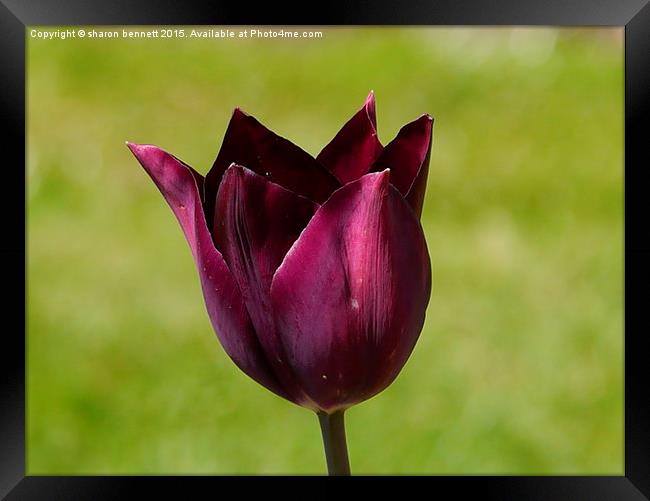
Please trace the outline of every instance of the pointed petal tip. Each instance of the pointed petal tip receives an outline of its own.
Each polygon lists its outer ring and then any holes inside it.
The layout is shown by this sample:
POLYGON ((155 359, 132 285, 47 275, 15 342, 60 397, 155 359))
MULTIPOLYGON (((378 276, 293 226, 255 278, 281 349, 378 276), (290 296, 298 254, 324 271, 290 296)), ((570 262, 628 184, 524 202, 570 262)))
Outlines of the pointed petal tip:
POLYGON ((385 168, 384 170, 368 174, 363 177, 369 178, 369 184, 371 184, 373 188, 380 191, 384 191, 388 186, 390 179, 390 168, 385 168))
POLYGON ((187 166, 186 164, 159 147, 151 144, 138 144, 128 142, 127 147, 144 168, 148 170, 161 163, 166 158, 172 158, 181 164, 187 166))
POLYGON ((237 163, 233 161, 226 170, 223 175, 223 179, 229 178, 233 176, 237 176, 238 178, 243 179, 247 177, 259 177, 267 180, 265 177, 258 174, 252 170, 245 166, 237 163))
POLYGON ((239 176, 245 175, 259 177, 266 179, 266 177, 261 175, 257 173, 253 170, 243 165, 236 162, 232 162, 229 166, 224 173, 224 176, 229 175, 241 175, 239 176))
POLYGON ((364 103, 364 108, 375 133, 376 135, 376 108, 375 95, 373 90, 371 90, 366 99, 364 103))
POLYGON ((426 131, 431 141, 433 134, 434 117, 426 113, 425 113, 416 121, 421 123, 426 131))
POLYGON ((232 116, 234 118, 236 117, 241 118, 247 117, 251 116, 240 107, 238 106, 233 109, 232 116))
POLYGON ((231 163, 226 170, 224 174, 232 170, 233 171, 240 171, 247 168, 235 162, 231 162, 231 163))
POLYGON ((412 131, 416 130, 423 131, 430 135, 432 134, 433 128, 434 119, 429 113, 424 113, 414 120, 404 125, 398 134, 397 138, 403 131, 412 131))
POLYGON ((408 124, 406 125, 415 124, 423 124, 427 126, 430 126, 434 121, 434 117, 427 113, 424 113, 414 120, 408 124))
POLYGON ((130 149, 139 151, 143 151, 147 149, 152 148, 159 149, 159 148, 153 145, 149 144, 131 143, 133 142, 126 141, 125 143, 130 149))
POLYGON ((134 155, 136 158, 141 159, 149 154, 154 153, 162 152, 162 150, 156 146, 148 144, 142 144, 132 143, 126 140, 125 144, 134 155))

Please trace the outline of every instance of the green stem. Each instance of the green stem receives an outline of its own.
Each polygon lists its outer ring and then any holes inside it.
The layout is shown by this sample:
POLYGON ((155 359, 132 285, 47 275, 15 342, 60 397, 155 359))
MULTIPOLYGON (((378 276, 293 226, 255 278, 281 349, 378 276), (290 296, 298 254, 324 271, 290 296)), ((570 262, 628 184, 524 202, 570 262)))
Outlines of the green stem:
POLYGON ((340 410, 330 414, 322 412, 317 413, 321 429, 329 476, 346 476, 350 475, 350 470, 346 440, 344 420, 344 411, 340 410))

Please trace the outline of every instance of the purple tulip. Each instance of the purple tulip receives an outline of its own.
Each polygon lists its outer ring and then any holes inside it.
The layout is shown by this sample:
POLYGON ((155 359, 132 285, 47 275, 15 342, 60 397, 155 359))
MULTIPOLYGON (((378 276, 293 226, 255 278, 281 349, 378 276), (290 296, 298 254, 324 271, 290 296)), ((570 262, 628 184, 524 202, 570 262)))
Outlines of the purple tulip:
POLYGON ((404 126, 385 148, 377 138, 374 93, 315 158, 237 108, 233 113, 217 158, 205 178, 181 160, 155 146, 126 143, 162 193, 175 214, 185 234, 197 266, 209 316, 223 348, 241 370, 277 395, 319 413, 325 440, 334 450, 328 452, 329 471, 344 473, 345 466, 330 463, 330 454, 339 455, 344 410, 381 392, 395 379, 412 351, 422 328, 431 288, 431 268, 425 238, 419 221, 426 187, 433 121, 427 114, 404 126))

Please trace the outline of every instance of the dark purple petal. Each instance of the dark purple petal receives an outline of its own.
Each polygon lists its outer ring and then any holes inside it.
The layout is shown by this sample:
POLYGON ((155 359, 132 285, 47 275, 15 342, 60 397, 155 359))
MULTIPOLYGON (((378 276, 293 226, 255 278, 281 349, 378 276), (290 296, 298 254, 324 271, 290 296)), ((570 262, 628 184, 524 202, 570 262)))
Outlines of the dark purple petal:
POLYGON ((205 198, 206 214, 209 220, 213 217, 214 202, 223 174, 232 163, 242 165, 278 184, 317 203, 323 203, 340 184, 327 170, 310 155, 292 143, 269 130, 253 117, 244 113, 239 109, 235 109, 229 124, 219 153, 205 180, 205 198))
POLYGON ((215 240, 239 286, 260 342, 273 369, 286 390, 295 395, 301 393, 288 367, 282 345, 276 333, 270 299, 270 288, 273 275, 288 250, 308 223, 318 206, 309 200, 268 181, 263 177, 241 166, 232 165, 224 174, 217 196, 214 228, 215 240))
POLYGON ((374 172, 379 172, 387 168, 391 169, 391 182, 405 198, 419 217, 422 211, 428 173, 430 152, 432 143, 433 118, 425 114, 416 120, 404 126, 397 135, 385 148, 371 169, 374 172))
POLYGON ((210 319, 220 341, 226 352, 243 371, 256 381, 280 396, 291 399, 279 385, 268 364, 254 331, 253 326, 238 286, 219 251, 215 248, 207 227, 199 194, 203 181, 203 177, 184 163, 157 147, 150 145, 140 145, 127 143, 127 145, 160 190, 179 222, 189 244, 198 269, 206 306, 210 319))
POLYGON ((342 184, 355 180, 367 173, 382 151, 382 146, 377 137, 375 103, 374 93, 370 92, 363 106, 342 128, 327 146, 318 155, 317 160, 336 176, 342 184))
POLYGON ((389 182, 389 171, 367 175, 342 187, 317 211, 278 269, 271 285, 271 297, 277 325, 291 365, 303 388, 321 409, 329 412, 350 406, 371 397, 386 387, 396 377, 413 349, 422 327, 430 294, 431 276, 429 257, 421 226, 402 196, 389 182))

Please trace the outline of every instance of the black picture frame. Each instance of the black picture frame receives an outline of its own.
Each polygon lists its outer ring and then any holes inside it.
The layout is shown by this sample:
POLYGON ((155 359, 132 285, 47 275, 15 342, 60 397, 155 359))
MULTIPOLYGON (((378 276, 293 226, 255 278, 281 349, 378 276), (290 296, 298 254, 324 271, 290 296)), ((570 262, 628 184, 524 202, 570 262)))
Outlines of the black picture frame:
POLYGON ((221 477, 106 476, 102 477, 26 476, 25 425, 25 378, 26 288, 25 169, 25 67, 26 25, 145 25, 149 24, 258 25, 385 25, 406 24, 429 25, 506 25, 625 26, 625 235, 624 239, 625 277, 625 473, 620 476, 426 476, 432 496, 450 489, 455 498, 474 497, 504 500, 637 500, 650 499, 650 380, 643 340, 649 333, 646 290, 650 284, 650 203, 648 175, 650 164, 650 137, 645 130, 650 118, 650 0, 496 0, 380 1, 317 5, 283 8, 276 1, 253 7, 242 2, 155 1, 106 0, 95 2, 80 0, 0 0, 0 119, 3 123, 2 154, 4 186, 0 203, 2 218, 1 242, 3 298, 1 302, 3 334, 0 355, 0 496, 10 500, 55 499, 108 499, 152 496, 159 492, 186 497, 189 489, 199 488, 217 495, 217 489, 234 486, 242 479, 221 477))

